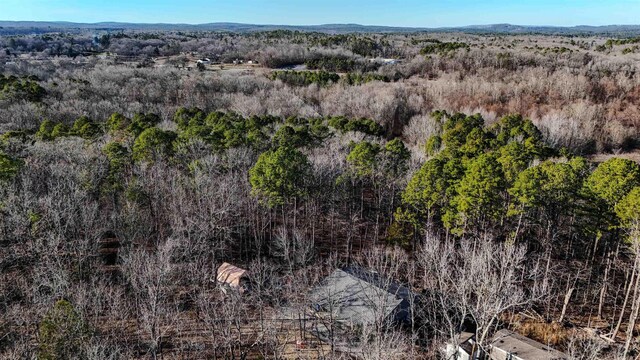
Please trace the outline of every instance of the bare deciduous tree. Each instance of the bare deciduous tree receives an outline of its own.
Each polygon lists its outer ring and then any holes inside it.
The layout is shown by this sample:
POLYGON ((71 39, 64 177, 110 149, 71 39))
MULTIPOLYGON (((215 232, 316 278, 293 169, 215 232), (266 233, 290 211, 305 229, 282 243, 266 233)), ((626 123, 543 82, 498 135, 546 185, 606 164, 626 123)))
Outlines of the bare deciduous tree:
POLYGON ((424 273, 423 284, 427 293, 427 307, 436 304, 437 313, 429 316, 444 327, 439 330, 450 340, 454 342, 466 319, 472 320, 475 325, 476 340, 479 346, 486 349, 490 342, 490 335, 498 324, 500 316, 506 312, 525 309, 545 294, 544 288, 532 288, 533 280, 539 273, 522 246, 506 243, 497 243, 490 239, 462 240, 457 244, 452 240, 439 244, 428 238, 418 255, 418 262, 424 273))
POLYGON ((131 288, 136 305, 138 326, 148 341, 148 351, 155 360, 161 351, 163 342, 171 332, 176 320, 176 307, 171 298, 171 289, 172 271, 174 267, 171 261, 174 245, 173 240, 169 239, 160 244, 155 252, 143 248, 131 249, 129 253, 124 255, 122 261, 122 268, 131 288))

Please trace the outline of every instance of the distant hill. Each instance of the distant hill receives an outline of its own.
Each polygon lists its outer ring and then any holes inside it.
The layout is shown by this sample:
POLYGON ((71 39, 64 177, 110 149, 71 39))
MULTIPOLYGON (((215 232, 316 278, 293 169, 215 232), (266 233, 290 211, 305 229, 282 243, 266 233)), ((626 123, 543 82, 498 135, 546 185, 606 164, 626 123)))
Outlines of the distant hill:
POLYGON ((111 22, 89 23, 56 22, 14 21, 0 21, 0 34, 6 35, 17 34, 35 34, 52 32, 113 31, 127 30, 142 31, 213 31, 248 32, 278 30, 285 30, 332 33, 400 33, 423 32, 457 32, 481 34, 509 34, 584 35, 633 36, 640 35, 640 25, 619 25, 591 26, 585 25, 569 27, 545 26, 532 26, 505 24, 474 25, 459 27, 421 28, 350 24, 331 24, 298 26, 294 25, 263 25, 221 22, 202 24, 129 23, 111 22))
POLYGON ((38 33, 60 31, 89 30, 128 30, 151 31, 214 31, 247 32, 278 30, 284 30, 318 32, 335 33, 372 32, 405 32, 428 31, 432 29, 424 28, 395 27, 352 24, 334 24, 299 26, 291 25, 263 25, 221 22, 217 23, 197 24, 169 24, 161 23, 151 24, 111 22, 89 23, 55 22, 7 21, 0 21, 0 26, 4 32, 27 33, 31 32, 38 33))
POLYGON ((449 30, 458 30, 463 32, 480 33, 515 34, 528 34, 530 33, 552 35, 556 34, 561 35, 598 35, 627 36, 640 35, 640 25, 614 25, 596 26, 582 25, 569 27, 549 26, 533 26, 506 24, 493 24, 491 25, 474 25, 457 28, 446 28, 449 30))

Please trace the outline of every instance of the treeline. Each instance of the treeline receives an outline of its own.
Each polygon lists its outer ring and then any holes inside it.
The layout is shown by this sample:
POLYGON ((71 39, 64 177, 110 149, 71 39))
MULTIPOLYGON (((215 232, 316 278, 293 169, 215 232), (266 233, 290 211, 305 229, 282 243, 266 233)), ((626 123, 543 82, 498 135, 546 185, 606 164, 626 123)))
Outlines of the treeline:
POLYGON ((87 34, 86 36, 69 36, 66 34, 60 34, 52 33, 50 34, 36 35, 14 36, 4 37, 0 39, 0 47, 4 47, 4 52, 8 55, 18 55, 22 53, 43 53, 49 56, 62 56, 75 57, 80 55, 102 51, 106 48, 95 42, 93 38, 87 34))
POLYGON ((616 39, 608 39, 604 44, 607 48, 611 48, 615 45, 624 45, 640 43, 640 37, 634 37, 636 38, 616 39))
MULTIPOLYGON (((619 225, 612 210, 638 183, 638 165, 630 160, 614 159, 603 164, 593 174, 586 159, 572 156, 566 149, 552 149, 544 143, 540 132, 530 121, 518 116, 508 116, 486 129, 482 117, 438 112, 434 114, 443 132, 428 139, 424 149, 430 157, 412 178, 402 196, 403 206, 396 212, 396 219, 410 225, 409 229, 419 228, 423 225, 440 226, 453 234, 477 233, 481 229, 492 228, 506 240, 516 241, 520 236, 543 247, 545 251, 568 251, 565 246, 577 232, 580 239, 596 241, 602 234, 619 225), (605 214, 602 206, 610 208, 605 214), (517 229, 514 233, 507 229, 517 229)), ((601 244, 597 246, 609 247, 615 244, 601 244)), ((598 252, 599 247, 591 248, 598 252)))
POLYGON ((379 74, 371 73, 347 73, 343 78, 344 82, 349 85, 359 85, 375 81, 389 82, 392 80, 388 76, 379 74))
MULTIPOLYGON (((102 134, 102 129, 100 125, 94 122, 87 117, 83 116, 74 121, 72 126, 69 127, 63 123, 56 123, 49 120, 44 120, 35 134, 36 138, 46 141, 50 141, 60 137, 71 136, 78 136, 86 139, 90 139, 102 134)), ((29 133, 29 130, 25 131, 9 132, 5 134, 5 138, 21 135, 22 136, 29 133)))
POLYGON ((304 63, 309 69, 316 70, 321 70, 337 72, 349 72, 358 71, 362 72, 375 71, 380 65, 371 62, 367 63, 361 60, 356 60, 352 58, 344 56, 320 56, 307 59, 304 63))
POLYGON ((103 122, 96 122, 85 116, 80 117, 69 127, 65 123, 43 120, 38 128, 5 132, 0 138, 5 145, 13 141, 26 141, 31 137, 43 141, 51 141, 66 137, 79 137, 87 140, 91 140, 106 134, 119 138, 131 137, 133 141, 134 159, 150 159, 150 154, 155 153, 153 148, 160 149, 158 153, 160 157, 169 155, 182 146, 197 139, 211 146, 213 151, 221 151, 232 148, 247 146, 259 151, 268 148, 270 143, 291 145, 298 147, 318 145, 332 133, 331 128, 341 133, 356 132, 378 137, 384 135, 384 128, 374 121, 366 118, 352 119, 341 117, 314 118, 290 117, 286 119, 269 115, 244 117, 236 113, 218 111, 206 113, 197 108, 179 108, 172 118, 177 130, 162 130, 158 128, 162 120, 158 115, 151 113, 137 113, 131 119, 116 112, 103 122))
POLYGON ((421 49, 420 53, 424 55, 435 54, 445 54, 461 49, 469 50, 470 48, 469 44, 461 42, 436 42, 426 46, 421 49))
POLYGON ((360 85, 374 81, 390 82, 391 81, 388 76, 372 73, 348 73, 341 77, 339 74, 322 71, 273 71, 270 75, 271 80, 279 80, 291 86, 307 86, 313 84, 317 84, 320 86, 325 86, 341 82, 348 85, 360 85))
POLYGON ((322 71, 273 71, 270 76, 272 80, 279 80, 289 85, 296 86, 307 86, 311 84, 317 84, 321 86, 325 86, 333 83, 337 83, 340 79, 339 74, 322 71))
POLYGON ((468 231, 475 232, 480 228, 485 228, 488 223, 498 224, 503 223, 508 208, 506 191, 519 175, 523 171, 535 160, 543 160, 553 155, 553 151, 545 146, 540 133, 530 121, 517 116, 505 117, 491 129, 485 129, 483 117, 460 114, 450 115, 438 112, 434 114, 442 129, 442 135, 435 135, 429 139, 425 145, 425 152, 431 157, 412 178, 403 196, 404 209, 399 209, 398 219, 417 225, 435 221, 453 233, 462 234, 468 231))
POLYGON ((324 47, 331 47, 337 45, 342 45, 349 49, 354 53, 362 56, 371 57, 380 56, 380 51, 384 46, 388 46, 388 42, 383 41, 379 42, 369 37, 354 35, 335 35, 333 36, 325 36, 321 37, 317 40, 317 44, 324 47))

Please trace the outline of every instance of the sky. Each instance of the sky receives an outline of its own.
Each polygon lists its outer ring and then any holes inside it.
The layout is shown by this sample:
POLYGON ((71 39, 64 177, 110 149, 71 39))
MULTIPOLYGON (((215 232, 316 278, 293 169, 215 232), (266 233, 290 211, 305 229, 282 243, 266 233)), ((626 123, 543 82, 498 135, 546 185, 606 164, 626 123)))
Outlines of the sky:
POLYGON ((626 24, 640 24, 640 0, 403 0, 199 0, 0 0, 0 20, 31 21, 65 21, 89 23, 108 21, 147 23, 181 23, 196 24, 216 22, 232 22, 258 24, 299 25, 312 25, 334 23, 355 23, 359 24, 422 27, 436 27, 507 23, 522 25, 553 25, 560 26, 626 24))

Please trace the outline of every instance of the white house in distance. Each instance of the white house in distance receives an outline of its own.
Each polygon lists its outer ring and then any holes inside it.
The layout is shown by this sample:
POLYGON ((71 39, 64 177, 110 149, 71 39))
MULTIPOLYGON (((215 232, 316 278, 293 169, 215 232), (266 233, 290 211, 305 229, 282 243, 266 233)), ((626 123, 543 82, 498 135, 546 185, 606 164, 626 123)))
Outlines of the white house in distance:
POLYGON ((447 359, 464 360, 567 360, 568 356, 563 353, 543 344, 509 330, 503 329, 496 333, 486 355, 476 346, 474 334, 464 332, 460 334, 459 343, 458 347, 449 343, 446 348, 446 353, 447 359), (472 357, 472 352, 476 353, 472 357))
POLYGON ((209 65, 211 64, 211 60, 208 58, 205 58, 197 60, 197 62, 198 64, 209 65))
POLYGON ((401 60, 392 58, 372 58, 368 60, 373 63, 379 63, 383 65, 393 65, 397 64, 401 62, 401 60))

